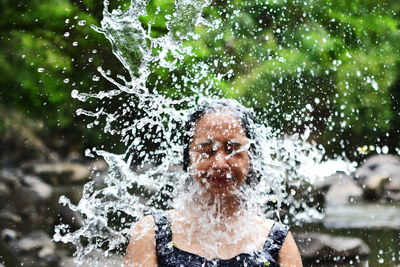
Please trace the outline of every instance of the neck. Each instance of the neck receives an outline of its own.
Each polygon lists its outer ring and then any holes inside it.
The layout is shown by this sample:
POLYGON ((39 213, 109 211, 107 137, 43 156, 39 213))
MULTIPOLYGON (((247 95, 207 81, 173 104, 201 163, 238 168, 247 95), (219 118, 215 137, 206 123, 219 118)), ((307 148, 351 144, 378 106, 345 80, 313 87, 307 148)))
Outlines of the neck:
POLYGON ((194 204, 204 211, 211 215, 215 218, 222 220, 231 219, 235 219, 242 211, 244 206, 238 195, 234 193, 224 194, 218 194, 207 192, 200 192, 197 197, 194 198, 194 204))

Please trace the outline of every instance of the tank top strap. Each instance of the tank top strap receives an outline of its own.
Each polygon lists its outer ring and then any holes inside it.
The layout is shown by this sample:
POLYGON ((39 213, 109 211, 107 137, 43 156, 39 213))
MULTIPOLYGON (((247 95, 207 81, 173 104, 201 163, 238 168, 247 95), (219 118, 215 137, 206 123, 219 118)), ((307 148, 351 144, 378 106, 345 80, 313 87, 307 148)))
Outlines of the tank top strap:
POLYGON ((272 227, 270 231, 266 241, 264 245, 264 251, 268 251, 274 258, 274 259, 278 259, 279 253, 279 252, 286 237, 289 231, 289 226, 283 224, 278 222, 275 222, 272 227))
POLYGON ((172 234, 171 225, 170 221, 164 212, 155 212, 152 214, 155 224, 155 237, 157 252, 163 251, 166 249, 171 247, 172 243, 172 234))

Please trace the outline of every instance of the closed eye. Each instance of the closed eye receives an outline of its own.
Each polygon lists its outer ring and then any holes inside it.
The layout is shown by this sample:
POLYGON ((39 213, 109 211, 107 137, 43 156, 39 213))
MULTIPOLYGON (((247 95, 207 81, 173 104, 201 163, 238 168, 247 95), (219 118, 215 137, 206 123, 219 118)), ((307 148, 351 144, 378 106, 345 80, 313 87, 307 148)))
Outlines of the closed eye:
POLYGON ((234 152, 238 152, 242 148, 242 144, 238 142, 233 141, 229 141, 227 145, 226 146, 226 150, 228 154, 230 154, 234 152))
POLYGON ((197 148, 198 148, 198 152, 200 152, 204 158, 205 157, 212 155, 216 150, 215 143, 211 141, 205 141, 207 142, 200 143, 197 148))

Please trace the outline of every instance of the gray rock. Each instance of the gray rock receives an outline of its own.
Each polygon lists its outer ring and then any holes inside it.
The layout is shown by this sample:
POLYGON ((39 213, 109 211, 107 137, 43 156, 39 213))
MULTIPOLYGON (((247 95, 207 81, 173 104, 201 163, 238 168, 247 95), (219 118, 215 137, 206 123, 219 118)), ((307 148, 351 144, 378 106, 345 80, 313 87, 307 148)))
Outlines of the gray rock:
POLYGON ((10 229, 3 229, 0 234, 1 240, 7 243, 13 241, 17 239, 17 234, 14 230, 10 229))
POLYGON ((400 192, 387 191, 385 192, 383 197, 385 198, 387 202, 392 203, 400 203, 400 192))
POLYGON ((4 183, 0 181, 0 197, 3 196, 9 195, 10 194, 10 190, 8 186, 4 183))
POLYGON ((33 191, 42 199, 47 199, 51 197, 52 193, 52 187, 49 185, 43 182, 38 178, 33 176, 24 176, 23 179, 23 183, 27 186, 33 191))
POLYGON ((387 194, 387 192, 391 192, 395 194, 400 192, 400 158, 396 156, 392 155, 377 155, 369 158, 357 169, 355 173, 355 177, 358 182, 363 189, 363 195, 364 199, 369 200, 377 200, 382 199, 383 196, 387 194))
MULTIPOLYGON (((12 212, 7 210, 4 210, 0 212, 0 222, 5 221, 10 223, 13 224, 17 223, 21 221, 21 217, 16 214, 12 212)), ((1 223, 0 225, 2 225, 1 223)))
POLYGON ((339 229, 353 228, 360 229, 391 229, 400 230, 400 206, 396 205, 388 205, 368 203, 356 203, 358 204, 329 206, 325 209, 325 216, 323 220, 325 227, 339 229))
POLYGON ((51 164, 33 164, 25 165, 24 168, 25 170, 30 172, 41 177, 46 180, 54 184, 61 184, 78 182, 82 182, 86 181, 89 177, 91 172, 88 166, 78 163, 62 162, 51 164))
POLYGON ((94 161, 90 164, 90 169, 97 172, 106 172, 108 169, 108 164, 103 160, 99 159, 94 161))
POLYGON ((370 253, 370 250, 364 241, 358 238, 340 237, 336 237, 324 234, 310 233, 306 234, 297 234, 295 238, 305 265, 305 266, 309 266, 310 263, 317 262, 321 265, 317 266, 324 266, 326 265, 321 263, 337 263, 359 262, 366 259, 370 253))
POLYGON ((316 181, 314 186, 319 190, 325 191, 325 192, 329 190, 330 187, 339 181, 343 179, 344 176, 348 176, 345 173, 341 172, 337 172, 329 176, 323 178, 316 181))
POLYGON ((24 237, 16 242, 15 247, 19 250, 17 251, 22 251, 27 252, 38 249, 45 249, 50 250, 48 249, 54 250, 55 247, 49 236, 45 233, 41 231, 35 231, 24 237))
POLYGON ((48 235, 42 231, 34 231, 19 239, 16 239, 10 242, 3 244, 8 252, 9 257, 12 257, 12 262, 16 262, 16 266, 30 266, 34 267, 41 266, 45 267, 50 266, 56 266, 59 260, 59 257, 55 249, 55 246, 48 235))
POLYGON ((345 174, 341 173, 337 173, 332 176, 327 178, 331 184, 325 195, 326 206, 339 205, 347 204, 352 203, 360 199, 361 199, 363 191, 355 182, 351 177, 345 174))
POLYGON ((20 177, 22 176, 22 171, 20 170, 5 169, 1 169, 0 172, 0 179, 1 183, 5 185, 10 190, 12 189, 19 184, 20 177))

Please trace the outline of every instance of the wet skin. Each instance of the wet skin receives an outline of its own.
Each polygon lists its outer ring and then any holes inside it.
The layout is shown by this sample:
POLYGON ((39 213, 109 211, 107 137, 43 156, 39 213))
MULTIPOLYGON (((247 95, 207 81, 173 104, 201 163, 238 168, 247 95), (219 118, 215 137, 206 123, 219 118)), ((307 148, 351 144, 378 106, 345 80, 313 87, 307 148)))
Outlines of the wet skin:
POLYGON ((240 120, 235 118, 230 112, 220 112, 216 113, 211 113, 204 116, 198 120, 195 130, 194 137, 189 149, 190 159, 189 171, 196 182, 197 182, 211 194, 229 194, 240 188, 245 182, 249 171, 250 163, 249 155, 248 151, 249 141, 241 124, 240 120))
MULTIPOLYGON (((217 197, 225 203, 221 215, 235 222, 235 216, 240 216, 240 203, 235 201, 237 192, 244 184, 248 176, 250 165, 250 159, 248 149, 250 143, 240 122, 230 111, 218 111, 204 116, 197 121, 193 140, 189 148, 190 161, 189 171, 194 180, 203 188, 206 193, 203 197, 208 198, 217 197)), ((250 235, 244 237, 233 244, 228 243, 232 236, 224 240, 218 240, 223 245, 216 255, 210 253, 209 248, 203 244, 195 241, 202 237, 213 236, 220 231, 225 231, 220 229, 208 229, 209 233, 205 234, 201 231, 196 231, 193 227, 205 230, 203 226, 198 224, 199 220, 196 213, 187 215, 184 211, 172 210, 168 215, 172 221, 173 240, 177 247, 195 254, 209 258, 230 258, 243 252, 251 244, 261 250, 273 222, 257 216, 253 220, 255 224, 250 235), (191 239, 187 238, 191 232, 191 239)), ((123 261, 123 266, 157 266, 157 260, 154 237, 155 235, 153 219, 149 215, 137 222, 133 229, 133 234, 123 261)), ((293 266, 298 267, 302 266, 300 255, 297 247, 290 232, 285 240, 279 254, 280 266, 285 267, 293 266)), ((238 232, 244 232, 240 229, 234 229, 233 235, 238 232)))

